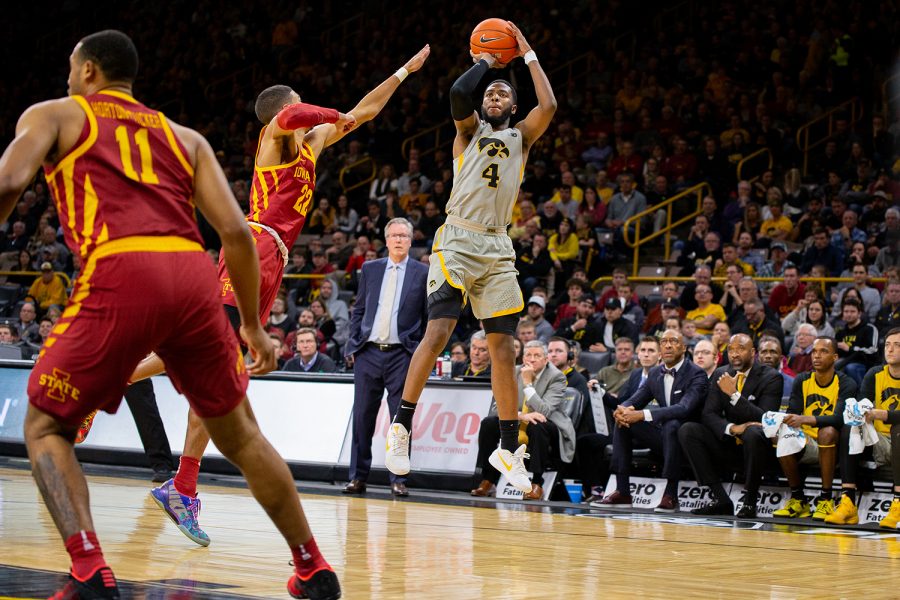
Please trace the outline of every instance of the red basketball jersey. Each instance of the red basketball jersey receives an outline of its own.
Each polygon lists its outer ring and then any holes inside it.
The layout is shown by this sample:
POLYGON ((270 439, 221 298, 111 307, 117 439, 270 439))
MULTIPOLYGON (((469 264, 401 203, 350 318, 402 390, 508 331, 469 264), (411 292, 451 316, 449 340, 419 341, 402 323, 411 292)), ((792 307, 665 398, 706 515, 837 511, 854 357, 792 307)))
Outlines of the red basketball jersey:
POLYGON ((265 225, 275 230, 288 250, 293 246, 303 227, 307 213, 311 206, 315 185, 315 159, 311 148, 306 142, 302 142, 297 157, 289 163, 270 167, 255 167, 250 197, 250 210, 246 220, 265 225))
POLYGON ((79 139, 70 152, 55 165, 45 165, 46 178, 55 200, 67 245, 85 259, 95 247, 108 241, 135 236, 176 236, 200 243, 201 237, 196 223, 193 202, 193 168, 183 147, 174 134, 164 115, 143 105, 129 95, 115 91, 102 91, 88 97, 72 96, 86 113, 86 121, 79 139))

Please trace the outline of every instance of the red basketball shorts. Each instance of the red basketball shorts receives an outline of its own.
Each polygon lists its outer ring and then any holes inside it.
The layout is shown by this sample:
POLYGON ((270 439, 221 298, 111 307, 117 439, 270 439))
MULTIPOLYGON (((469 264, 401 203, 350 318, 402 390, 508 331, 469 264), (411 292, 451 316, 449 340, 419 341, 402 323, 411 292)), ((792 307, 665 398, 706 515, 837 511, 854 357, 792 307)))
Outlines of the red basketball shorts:
POLYGON ((218 299, 215 271, 199 244, 180 238, 160 238, 168 242, 148 241, 148 237, 109 241, 94 251, 77 283, 67 306, 40 353, 29 380, 28 393, 31 404, 66 424, 77 425, 94 409, 115 413, 130 377, 138 362, 154 351, 164 360, 169 376, 177 390, 185 395, 199 417, 217 417, 231 412, 245 396, 248 380, 238 342, 218 299), (149 246, 161 251, 141 251, 149 246))
MULTIPOLYGON (((284 263, 282 255, 274 238, 267 232, 263 231, 258 233, 253 231, 260 263, 260 292, 259 311, 260 321, 264 326, 267 322, 272 305, 281 287, 284 269, 284 263)), ((224 253, 220 253, 218 265, 219 295, 222 304, 237 306, 229 275, 224 260, 224 253)))

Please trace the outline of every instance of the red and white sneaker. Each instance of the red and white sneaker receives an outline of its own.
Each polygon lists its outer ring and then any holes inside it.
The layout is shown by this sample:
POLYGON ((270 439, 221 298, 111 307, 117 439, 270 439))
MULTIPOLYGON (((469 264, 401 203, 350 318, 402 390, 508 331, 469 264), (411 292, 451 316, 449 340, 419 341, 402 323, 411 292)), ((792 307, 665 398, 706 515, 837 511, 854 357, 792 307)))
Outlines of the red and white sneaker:
POLYGON ((86 416, 79 427, 75 440, 75 444, 79 444, 85 441, 91 429, 94 419, 97 414, 96 410, 86 416))
POLYGON ((299 599, 322 600, 338 600, 342 595, 339 581, 335 572, 329 569, 324 568, 315 572, 309 579, 304 580, 295 572, 287 584, 287 589, 291 597, 299 599))

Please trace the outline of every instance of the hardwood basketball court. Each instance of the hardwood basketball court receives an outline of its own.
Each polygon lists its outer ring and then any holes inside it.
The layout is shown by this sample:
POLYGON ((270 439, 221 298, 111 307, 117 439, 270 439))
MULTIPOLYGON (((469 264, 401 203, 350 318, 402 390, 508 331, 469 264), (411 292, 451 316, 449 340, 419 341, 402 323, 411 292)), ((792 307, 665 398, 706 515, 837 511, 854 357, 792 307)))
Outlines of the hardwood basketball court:
MULTIPOLYGON (((361 498, 342 496, 337 486, 320 486, 309 493, 301 486, 304 505, 321 549, 341 577, 345 598, 477 599, 638 597, 657 598, 724 597, 898 597, 900 572, 894 572, 900 555, 900 533, 867 529, 825 529, 805 521, 785 526, 769 520, 759 522, 581 509, 565 503, 471 502, 466 495, 428 495, 412 489, 413 497, 395 501, 382 494, 361 498)), ((105 554, 119 579, 124 598, 167 599, 286 598, 290 553, 268 519, 238 478, 217 486, 201 481, 202 523, 213 543, 203 549, 182 536, 148 496, 151 483, 131 477, 88 475, 93 516, 105 554)), ((0 469, 0 598, 46 598, 64 578, 68 557, 24 461, 7 460, 0 469)))

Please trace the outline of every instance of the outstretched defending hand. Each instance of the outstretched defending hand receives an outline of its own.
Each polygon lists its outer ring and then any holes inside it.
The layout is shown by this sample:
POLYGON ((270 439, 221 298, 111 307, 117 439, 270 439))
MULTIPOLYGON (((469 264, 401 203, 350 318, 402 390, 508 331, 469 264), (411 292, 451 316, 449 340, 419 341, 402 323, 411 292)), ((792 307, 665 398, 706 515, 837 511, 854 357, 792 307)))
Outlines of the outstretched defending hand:
POLYGON ((430 45, 428 43, 403 66, 409 73, 413 73, 421 68, 430 54, 430 45))
POLYGON ((528 52, 532 50, 530 44, 528 43, 520 29, 513 23, 510 21, 507 22, 512 32, 516 39, 518 47, 516 57, 522 57, 528 52))
POLYGON ((249 326, 241 325, 240 332, 242 339, 247 343, 252 361, 247 367, 248 372, 252 375, 263 375, 273 370, 277 365, 277 358, 275 354, 273 342, 258 323, 256 326, 249 326))

